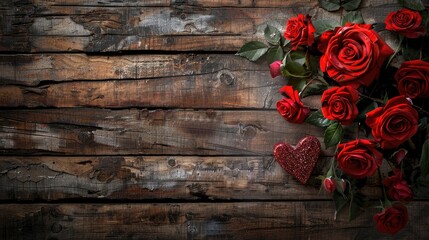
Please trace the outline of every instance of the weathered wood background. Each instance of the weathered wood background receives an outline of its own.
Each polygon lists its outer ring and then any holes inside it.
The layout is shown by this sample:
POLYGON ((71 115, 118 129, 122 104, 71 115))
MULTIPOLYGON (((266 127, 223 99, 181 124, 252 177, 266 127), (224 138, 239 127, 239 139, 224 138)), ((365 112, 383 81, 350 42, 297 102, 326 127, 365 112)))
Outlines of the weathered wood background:
MULTIPOLYGON (((319 193, 318 182, 313 176, 308 186, 301 185, 283 171, 272 157, 272 145, 284 139, 294 144, 305 135, 323 136, 321 130, 309 125, 292 125, 283 120, 275 110, 275 102, 281 98, 277 91, 284 82, 280 79, 271 79, 265 62, 251 63, 233 55, 242 44, 253 39, 262 39, 264 26, 268 23, 282 30, 287 19, 299 13, 308 13, 316 18, 339 18, 339 13, 328 13, 318 7, 317 0, 143 0, 93 0, 3 0, 0 6, 0 239, 325 239, 388 239, 392 237, 376 233, 371 217, 377 209, 368 209, 364 215, 351 223, 342 214, 334 221, 334 207, 328 196, 319 193)), ((421 200, 410 204, 410 224, 395 239, 426 239, 429 220, 429 202, 421 200)), ((399 9, 396 0, 365 0, 361 11, 368 22, 382 22, 388 12, 399 9)), ((314 175, 321 174, 334 150, 324 150, 314 175)), ((366 189, 369 196, 377 196, 379 192, 376 182, 366 189)), ((307 98, 304 102, 314 108, 320 107, 317 98, 307 98)))

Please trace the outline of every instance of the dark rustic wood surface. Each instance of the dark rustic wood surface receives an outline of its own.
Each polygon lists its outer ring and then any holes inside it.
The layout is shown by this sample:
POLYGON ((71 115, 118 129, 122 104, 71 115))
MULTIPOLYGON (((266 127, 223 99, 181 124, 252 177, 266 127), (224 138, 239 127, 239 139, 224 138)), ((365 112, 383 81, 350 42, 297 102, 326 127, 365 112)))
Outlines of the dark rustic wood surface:
MULTIPOLYGON (((373 225, 372 216, 378 210, 370 209, 352 223, 340 218, 334 221, 331 209, 333 204, 328 201, 293 202, 254 202, 222 203, 158 203, 118 204, 37 204, 25 205, 7 204, 0 206, 0 211, 3 216, 0 220, 2 237, 11 239, 19 236, 25 239, 252 239, 256 240, 265 239, 275 240, 292 239, 390 239, 393 237, 377 233, 373 225)), ((428 209, 428 202, 412 202, 409 207, 411 211, 410 216, 418 224, 410 224, 402 231, 393 239, 427 239, 428 209)))
MULTIPOLYGON (((0 3, 0 239, 328 239, 393 239, 376 233, 372 218, 377 209, 369 208, 364 215, 351 223, 343 213, 334 220, 334 207, 328 195, 319 192, 320 181, 315 178, 324 171, 335 149, 324 149, 308 186, 303 186, 283 171, 272 156, 273 144, 283 140, 294 143, 306 135, 314 135, 322 141, 323 131, 307 124, 296 125, 285 122, 275 110, 275 102, 281 98, 278 89, 285 83, 281 78, 271 79, 266 62, 253 63, 233 55, 242 44, 253 39, 262 39, 265 24, 272 24, 283 31, 286 20, 297 13, 310 13, 315 19, 328 18, 339 19, 339 13, 328 13, 318 7, 317 0, 294 1, 290 0, 147 0, 143 1, 125 0, 13 0, 0 3)), ((395 239, 427 239, 428 201, 420 200, 410 204, 410 223, 395 239)), ((383 21, 388 12, 400 8, 395 0, 363 0, 362 12, 367 22, 383 21)), ((371 180, 364 192, 374 198, 380 195, 377 178, 371 180)), ((318 96, 304 99, 305 104, 316 110, 320 106, 318 96)), ((382 34, 393 47, 398 42, 387 33, 382 34)))

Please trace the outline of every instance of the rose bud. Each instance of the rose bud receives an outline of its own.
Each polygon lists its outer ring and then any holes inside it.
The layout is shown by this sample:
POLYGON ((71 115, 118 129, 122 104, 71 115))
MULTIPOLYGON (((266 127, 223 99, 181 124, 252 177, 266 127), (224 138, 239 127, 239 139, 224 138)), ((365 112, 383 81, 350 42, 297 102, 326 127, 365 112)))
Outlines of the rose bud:
POLYGON ((282 61, 278 60, 270 64, 270 73, 272 78, 274 78, 281 75, 281 69, 282 61))
POLYGON ((331 193, 333 193, 335 191, 336 187, 336 181, 334 180, 330 177, 323 179, 323 186, 326 192, 331 193))
POLYGON ((376 223, 376 228, 379 232, 383 233, 394 234, 398 232, 406 226, 408 222, 408 212, 406 207, 402 205, 398 204, 396 204, 391 207, 387 208, 382 212, 379 213, 374 216, 374 220, 376 223))

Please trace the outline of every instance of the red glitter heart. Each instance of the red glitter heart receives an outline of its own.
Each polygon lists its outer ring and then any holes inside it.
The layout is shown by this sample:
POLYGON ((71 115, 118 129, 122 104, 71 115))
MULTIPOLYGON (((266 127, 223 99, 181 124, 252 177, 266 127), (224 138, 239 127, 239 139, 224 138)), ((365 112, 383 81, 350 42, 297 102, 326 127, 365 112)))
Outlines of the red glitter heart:
POLYGON ((312 172, 315 167, 321 150, 321 146, 319 140, 315 137, 309 136, 304 138, 294 147, 287 143, 277 143, 274 148, 274 156, 277 161, 282 167, 287 172, 296 178, 300 183, 306 184, 311 175, 312 172))

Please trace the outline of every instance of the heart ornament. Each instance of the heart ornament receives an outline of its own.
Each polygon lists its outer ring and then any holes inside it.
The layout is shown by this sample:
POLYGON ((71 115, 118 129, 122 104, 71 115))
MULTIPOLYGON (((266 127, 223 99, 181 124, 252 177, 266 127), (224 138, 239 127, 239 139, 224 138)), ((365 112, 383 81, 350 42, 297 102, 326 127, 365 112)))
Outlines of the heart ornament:
POLYGON ((308 136, 300 140, 298 144, 294 147, 289 144, 284 142, 278 143, 274 146, 274 156, 276 160, 286 172, 293 176, 300 182, 303 184, 306 184, 310 177, 316 165, 319 155, 321 151, 321 146, 319 141, 316 137, 312 136, 308 136))

